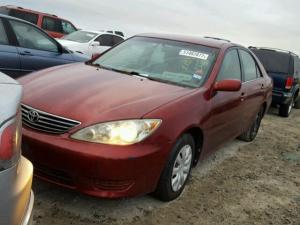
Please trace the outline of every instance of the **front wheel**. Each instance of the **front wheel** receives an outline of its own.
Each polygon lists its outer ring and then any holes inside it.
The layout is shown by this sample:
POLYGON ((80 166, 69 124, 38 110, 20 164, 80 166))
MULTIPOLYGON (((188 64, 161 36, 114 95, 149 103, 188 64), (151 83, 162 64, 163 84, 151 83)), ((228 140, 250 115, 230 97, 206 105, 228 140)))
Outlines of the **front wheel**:
POLYGON ((260 127, 261 121, 263 117, 263 109, 261 109, 259 113, 256 116, 255 120, 249 129, 238 137, 238 139, 248 142, 250 142, 254 140, 257 135, 258 132, 260 127))
POLYGON ((195 151, 195 143, 193 138, 190 134, 186 134, 177 140, 177 141, 171 152, 169 159, 162 173, 155 192, 154 191, 154 196, 163 201, 170 201, 175 199, 181 194, 190 175, 193 160, 195 151))

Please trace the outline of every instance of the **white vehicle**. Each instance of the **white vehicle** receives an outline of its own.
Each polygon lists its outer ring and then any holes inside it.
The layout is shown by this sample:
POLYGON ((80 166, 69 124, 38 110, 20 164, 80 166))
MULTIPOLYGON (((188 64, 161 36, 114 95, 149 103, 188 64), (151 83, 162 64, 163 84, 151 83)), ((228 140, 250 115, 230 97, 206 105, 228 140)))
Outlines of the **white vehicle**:
POLYGON ((101 53, 115 45, 123 41, 125 39, 121 35, 117 35, 116 32, 112 33, 103 31, 96 31, 80 30, 72 33, 63 37, 62 39, 57 39, 58 42, 68 49, 74 52, 80 53, 88 56, 91 57, 95 54, 97 54, 101 53))
POLYGON ((22 126, 21 118, 20 103, 22 96, 22 86, 14 80, 0 72, 0 225, 28 225, 32 224, 32 216, 34 200, 34 195, 31 189, 33 173, 33 164, 25 158, 21 156, 21 134, 22 126))

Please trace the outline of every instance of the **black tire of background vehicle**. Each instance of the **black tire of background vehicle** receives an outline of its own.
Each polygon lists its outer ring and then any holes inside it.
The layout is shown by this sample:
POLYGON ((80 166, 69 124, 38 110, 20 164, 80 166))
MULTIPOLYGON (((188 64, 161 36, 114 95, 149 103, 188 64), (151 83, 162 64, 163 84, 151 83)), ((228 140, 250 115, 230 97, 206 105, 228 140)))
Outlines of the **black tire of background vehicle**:
POLYGON ((294 104, 294 103, 293 99, 289 104, 284 104, 280 105, 279 110, 279 116, 284 117, 289 117, 290 114, 294 104))
POLYGON ((172 149, 171 153, 163 171, 160 178, 156 189, 154 193, 153 192, 153 196, 160 200, 165 202, 173 200, 177 198, 182 192, 190 175, 191 169, 193 165, 194 158, 195 152, 195 142, 193 138, 190 134, 183 134, 177 141, 175 145, 172 149), (190 145, 192 150, 192 154, 191 165, 189 170, 188 175, 184 183, 180 189, 176 192, 173 191, 171 182, 173 169, 175 162, 176 159, 179 153, 183 146, 185 146, 186 145, 190 145))
POLYGON ((261 122, 263 115, 263 108, 261 108, 261 109, 257 115, 256 116, 255 120, 249 129, 238 137, 238 139, 243 140, 241 141, 249 142, 253 141, 256 137, 260 127, 261 122))
POLYGON ((296 101, 294 106, 296 109, 300 109, 300 97, 299 95, 297 102, 296 101))

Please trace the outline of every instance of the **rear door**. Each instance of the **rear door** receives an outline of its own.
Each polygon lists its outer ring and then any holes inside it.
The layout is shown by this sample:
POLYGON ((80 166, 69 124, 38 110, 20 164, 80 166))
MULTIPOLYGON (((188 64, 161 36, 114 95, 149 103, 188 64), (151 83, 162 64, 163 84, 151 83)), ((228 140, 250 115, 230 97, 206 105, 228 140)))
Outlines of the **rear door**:
POLYGON ((20 57, 18 53, 17 49, 13 44, 13 38, 11 34, 11 33, 6 25, 6 21, 0 18, 0 71, 12 77, 17 77, 22 74, 20 70, 20 57))
POLYGON ((243 82, 242 86, 243 86, 245 90, 245 94, 242 105, 243 111, 243 120, 241 124, 242 132, 246 131, 253 122, 257 114, 261 108, 263 104, 265 96, 265 91, 266 87, 265 80, 259 67, 256 61, 250 52, 244 49, 239 49, 239 53, 241 61, 243 78, 243 82))
POLYGON ((11 27, 15 34, 19 45, 17 48, 19 55, 20 55, 21 69, 24 73, 28 73, 34 71, 57 65, 69 63, 74 61, 71 54, 65 53, 61 53, 56 42, 51 38, 34 26, 20 21, 13 20, 9 20, 11 27))

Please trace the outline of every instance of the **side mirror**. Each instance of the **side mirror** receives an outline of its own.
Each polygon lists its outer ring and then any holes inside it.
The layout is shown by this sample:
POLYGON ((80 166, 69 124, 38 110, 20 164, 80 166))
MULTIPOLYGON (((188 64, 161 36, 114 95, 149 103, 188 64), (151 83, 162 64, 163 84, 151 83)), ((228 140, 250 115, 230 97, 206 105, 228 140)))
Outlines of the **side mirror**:
POLYGON ((230 79, 226 80, 219 81, 215 83, 213 88, 215 91, 219 91, 234 92, 239 91, 241 88, 241 81, 232 79, 233 80, 228 80, 230 79))
POLYGON ((92 59, 92 61, 96 59, 102 55, 102 53, 96 53, 92 54, 91 61, 92 59))
POLYGON ((100 42, 98 41, 93 41, 90 45, 94 47, 100 46, 100 42))

